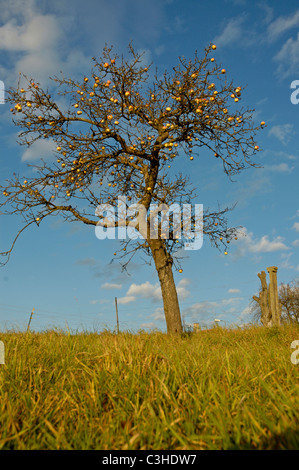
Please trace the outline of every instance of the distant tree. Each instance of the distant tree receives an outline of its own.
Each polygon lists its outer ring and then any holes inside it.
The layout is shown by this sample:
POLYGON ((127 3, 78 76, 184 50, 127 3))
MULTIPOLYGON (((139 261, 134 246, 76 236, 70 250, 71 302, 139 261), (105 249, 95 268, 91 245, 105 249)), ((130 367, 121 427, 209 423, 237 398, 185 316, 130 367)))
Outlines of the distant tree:
MULTIPOLYGON (((82 81, 60 77, 52 78, 58 89, 56 100, 34 80, 22 75, 26 85, 19 83, 18 88, 8 90, 14 124, 20 127, 19 144, 28 146, 41 139, 52 139, 56 144, 56 162, 45 158, 29 165, 33 171, 23 178, 16 174, 2 186, 0 208, 2 214, 20 214, 24 219, 24 225, 17 234, 10 249, 2 254, 5 258, 3 264, 7 262, 19 235, 31 224, 39 225, 49 215, 59 215, 69 222, 76 221, 95 226, 99 224, 107 228, 107 221, 95 214, 95 209, 102 204, 116 205, 120 196, 125 196, 131 204, 137 203, 146 209, 146 230, 144 238, 123 240, 118 254, 125 267, 136 251, 141 250, 154 260, 161 287, 168 333, 182 333, 182 325, 179 304, 173 274, 173 265, 181 272, 178 254, 185 240, 176 239, 172 222, 167 240, 159 227, 157 239, 150 236, 150 206, 156 204, 191 203, 195 196, 194 189, 186 176, 181 174, 173 176, 169 169, 176 159, 185 159, 186 165, 199 157, 201 149, 206 148, 217 161, 222 162, 224 173, 230 178, 245 169, 256 165, 252 159, 259 149, 255 140, 256 133, 265 123, 256 126, 253 121, 252 110, 240 108, 241 88, 226 80, 226 72, 211 55, 217 46, 209 44, 200 60, 196 53, 193 59, 179 58, 179 63, 170 73, 156 74, 150 84, 150 67, 144 65, 142 56, 129 46, 129 59, 115 55, 112 47, 105 47, 101 60, 93 58, 94 68, 89 76, 83 76, 82 81)), ((226 214, 231 208, 205 209, 203 216, 203 232, 214 246, 227 250, 227 244, 236 236, 238 227, 228 227, 226 214)), ((127 227, 132 220, 131 213, 122 223, 127 227)))
POLYGON ((279 287, 279 298, 282 308, 282 315, 284 320, 295 323, 299 323, 299 279, 295 279, 291 283, 285 284, 281 283, 279 287))

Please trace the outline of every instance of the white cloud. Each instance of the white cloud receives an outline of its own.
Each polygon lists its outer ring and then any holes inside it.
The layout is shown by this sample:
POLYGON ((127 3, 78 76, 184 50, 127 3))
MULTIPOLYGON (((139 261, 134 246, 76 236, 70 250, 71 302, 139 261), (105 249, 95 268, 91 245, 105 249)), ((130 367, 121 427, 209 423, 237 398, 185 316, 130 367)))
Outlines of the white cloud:
POLYGON ((164 309, 161 307, 157 307, 159 308, 156 308, 152 316, 155 322, 156 321, 165 321, 165 316, 164 309))
POLYGON ((126 295, 129 296, 139 297, 144 298, 150 298, 155 301, 161 300, 162 299, 161 290, 159 284, 154 284, 156 285, 151 284, 149 281, 145 281, 147 282, 138 285, 134 283, 130 286, 128 290, 126 295))
POLYGON ((189 297, 190 293, 190 291, 183 286, 179 284, 178 284, 177 288, 177 292, 179 300, 184 300, 189 297))
POLYGON ((289 14, 291 15, 285 16, 281 16, 279 17, 271 23, 268 27, 268 38, 271 42, 272 41, 278 38, 278 36, 291 29, 299 26, 299 10, 298 10, 294 13, 289 14))
POLYGON ((276 125, 271 128, 268 135, 272 135, 276 137, 283 145, 287 145, 287 144, 290 140, 291 136, 294 135, 293 126, 293 124, 285 124, 281 125, 276 125))
POLYGON ((251 240, 251 241, 248 246, 249 251, 253 253, 265 253, 283 250, 287 250, 288 248, 283 242, 283 238, 279 236, 274 239, 275 240, 270 241, 268 236, 267 235, 263 236, 262 236, 260 240, 256 240, 256 241, 251 240))
POLYGON ((22 73, 40 82, 44 85, 48 82, 50 76, 58 75, 61 70, 67 75, 74 75, 88 67, 88 71, 91 66, 91 57, 87 58, 78 47, 71 48, 72 28, 72 22, 69 16, 54 14, 44 14, 40 12, 40 6, 39 2, 33 1, 29 1, 27 7, 24 2, 17 1, 7 2, 11 4, 10 8, 6 8, 4 16, 6 21, 0 28, 0 51, 7 51, 13 54, 13 62, 6 64, 2 64, 2 70, 4 73, 4 78, 6 82, 14 83, 18 78, 18 74, 22 73))
POLYGON ((258 3, 258 7, 262 9, 264 13, 263 23, 268 24, 272 21, 273 17, 273 8, 268 5, 265 3, 258 3))
POLYGON ((120 289, 122 288, 122 284, 112 283, 107 282, 101 285, 102 290, 103 289, 120 289))
POLYGON ((228 293, 238 293, 241 291, 239 289, 235 288, 230 288, 228 291, 228 293))
POLYGON ((31 18, 28 22, 21 25, 16 24, 15 18, 0 27, 0 47, 2 50, 15 51, 38 51, 50 49, 58 44, 62 34, 58 26, 59 23, 54 15, 39 15, 37 14, 31 18))
POLYGON ((281 173, 291 173, 294 169, 295 168, 294 166, 290 167, 287 163, 279 163, 281 164, 273 165, 265 165, 264 168, 270 171, 281 173))
POLYGON ((149 329, 149 330, 157 328, 156 327, 156 326, 154 322, 144 322, 146 323, 142 323, 140 326, 140 329, 149 329))
POLYGON ((22 156, 22 161, 30 161, 37 160, 42 158, 45 159, 52 158, 54 153, 55 149, 56 146, 54 141, 50 139, 46 139, 48 140, 39 140, 26 149, 22 156))
POLYGON ((299 222, 295 222, 292 228, 296 230, 298 233, 299 231, 299 222))
POLYGON ((298 73, 299 69, 299 32, 296 39, 290 38, 288 39, 281 48, 278 53, 274 56, 273 60, 278 63, 278 67, 276 73, 281 79, 285 78, 298 73))
MULTIPOLYGON (((132 283, 128 289, 125 296, 118 299, 118 303, 128 303, 133 302, 139 299, 149 299, 153 302, 161 302, 162 298, 161 288, 159 284, 160 283, 152 284, 148 281, 140 284, 132 283)), ((186 287, 190 284, 190 280, 183 278, 177 285, 177 293, 180 300, 185 300, 190 294, 189 290, 186 287)))
POLYGON ((192 305, 184 310, 182 315, 187 323, 197 322, 202 323, 209 322, 213 322, 216 317, 225 321, 226 316, 229 314, 236 314, 239 312, 241 297, 231 297, 229 298, 225 298, 218 301, 206 301, 198 302, 192 305))
POLYGON ((237 40, 237 42, 241 39, 243 34, 243 30, 242 26, 244 22, 245 17, 236 17, 238 18, 233 18, 229 19, 221 34, 215 37, 213 40, 217 46, 226 46, 231 44, 235 44, 237 40))
POLYGON ((126 296, 120 298, 116 301, 120 304, 125 304, 133 302, 137 299, 135 298, 137 297, 131 296, 126 295, 126 296))
POLYGON ((279 236, 276 237, 272 240, 270 240, 268 235, 265 235, 260 238, 255 238, 252 232, 248 232, 244 229, 238 236, 237 249, 235 253, 235 257, 243 256, 249 253, 257 254, 264 253, 269 253, 277 251, 284 251, 290 249, 284 242, 283 237, 279 236))

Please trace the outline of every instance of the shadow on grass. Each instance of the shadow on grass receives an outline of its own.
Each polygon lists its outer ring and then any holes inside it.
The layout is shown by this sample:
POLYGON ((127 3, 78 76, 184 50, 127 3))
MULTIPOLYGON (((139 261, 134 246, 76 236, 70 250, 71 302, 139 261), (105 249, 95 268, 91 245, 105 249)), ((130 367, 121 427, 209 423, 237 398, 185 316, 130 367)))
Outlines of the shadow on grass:
POLYGON ((227 450, 299 450, 299 430, 289 428, 283 433, 271 436, 267 439, 262 439, 259 443, 247 442, 241 443, 237 445, 229 447, 227 450))

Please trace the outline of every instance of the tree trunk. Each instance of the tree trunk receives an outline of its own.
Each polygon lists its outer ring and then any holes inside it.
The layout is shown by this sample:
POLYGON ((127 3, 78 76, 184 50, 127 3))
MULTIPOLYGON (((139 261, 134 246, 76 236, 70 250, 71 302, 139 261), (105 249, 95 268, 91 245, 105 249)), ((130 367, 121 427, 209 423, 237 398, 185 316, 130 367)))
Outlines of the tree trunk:
POLYGON ((173 261, 171 256, 167 252, 163 244, 163 241, 158 239, 151 239, 153 240, 148 240, 157 271, 160 283, 162 294, 164 310, 167 328, 167 333, 173 334, 177 333, 181 334, 183 331, 177 292, 173 276, 172 267, 173 261))

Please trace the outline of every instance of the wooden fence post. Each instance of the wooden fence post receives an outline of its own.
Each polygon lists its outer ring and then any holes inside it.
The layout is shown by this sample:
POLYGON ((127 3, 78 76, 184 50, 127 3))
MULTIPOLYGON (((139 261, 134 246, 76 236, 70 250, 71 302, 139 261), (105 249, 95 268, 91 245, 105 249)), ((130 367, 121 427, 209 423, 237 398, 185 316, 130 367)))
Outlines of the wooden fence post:
POLYGON ((117 298, 118 297, 115 297, 115 301, 116 313, 117 329, 117 334, 119 334, 119 324, 118 313, 117 298))
POLYGON ((32 318, 32 317, 34 313, 34 308, 33 308, 30 316, 27 328, 27 333, 29 331, 30 325, 32 318))

